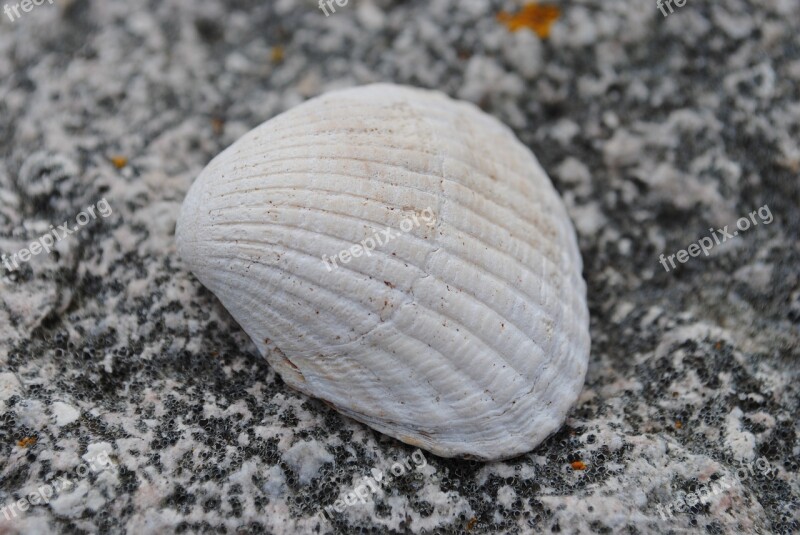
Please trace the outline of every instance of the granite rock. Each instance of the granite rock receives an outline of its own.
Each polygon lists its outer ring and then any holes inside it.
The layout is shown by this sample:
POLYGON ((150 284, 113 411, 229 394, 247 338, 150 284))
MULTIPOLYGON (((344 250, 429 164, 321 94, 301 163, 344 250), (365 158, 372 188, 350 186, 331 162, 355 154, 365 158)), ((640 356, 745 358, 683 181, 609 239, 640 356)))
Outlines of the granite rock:
POLYGON ((17 264, 0 265, 0 533, 551 533, 793 533, 800 530, 800 380, 800 15, 794 0, 689 1, 664 18, 654 1, 565 0, 547 38, 525 29, 512 33, 496 17, 521 5, 507 0, 351 1, 326 17, 313 1, 167 0, 156 2, 61 0, 0 15, 0 252, 17 264), (175 254, 174 229, 179 207, 193 179, 212 157, 259 123, 325 90, 380 81, 434 88, 475 103, 514 129, 552 177, 578 230, 591 314, 592 350, 585 389, 563 428, 531 453, 498 464, 445 460, 391 440, 286 387, 213 295, 192 278, 175 254))

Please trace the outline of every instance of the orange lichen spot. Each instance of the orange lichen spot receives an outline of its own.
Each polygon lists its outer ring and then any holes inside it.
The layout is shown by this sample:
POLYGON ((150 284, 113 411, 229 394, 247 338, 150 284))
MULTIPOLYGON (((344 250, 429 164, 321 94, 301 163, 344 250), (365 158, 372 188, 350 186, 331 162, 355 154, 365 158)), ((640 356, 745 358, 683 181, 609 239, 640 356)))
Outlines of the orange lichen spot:
POLYGON ((718 350, 720 350, 722 347, 722 343, 723 342, 719 341, 715 344, 715 349, 718 350))
POLYGON ((274 46, 271 50, 270 58, 273 63, 279 63, 283 61, 284 57, 284 48, 281 46, 274 46))
POLYGON ((30 437, 26 437, 22 439, 17 442, 17 446, 23 448, 27 448, 34 445, 37 441, 37 439, 34 435, 30 437))
POLYGON ((477 518, 475 517, 471 517, 466 526, 467 531, 471 531, 475 526, 477 523, 477 518))
POLYGON ((213 117, 211 120, 212 129, 215 135, 220 136, 224 131, 224 127, 225 123, 223 119, 218 117, 213 117))
POLYGON ((583 461, 577 460, 578 461, 573 461, 571 464, 572 469, 575 470, 579 470, 581 471, 586 469, 586 465, 583 461))
POLYGON ((123 156, 117 155, 110 158, 111 163, 118 169, 124 168, 128 163, 128 158, 123 156))
POLYGON ((505 25, 510 31, 514 32, 524 28, 532 30, 542 39, 549 37, 552 25, 560 17, 560 9, 554 5, 542 5, 535 3, 527 3, 517 14, 512 14, 504 11, 497 14, 497 20, 505 25))
POLYGON ((681 429, 683 425, 681 421, 678 420, 677 422, 676 420, 674 424, 676 429, 681 429))

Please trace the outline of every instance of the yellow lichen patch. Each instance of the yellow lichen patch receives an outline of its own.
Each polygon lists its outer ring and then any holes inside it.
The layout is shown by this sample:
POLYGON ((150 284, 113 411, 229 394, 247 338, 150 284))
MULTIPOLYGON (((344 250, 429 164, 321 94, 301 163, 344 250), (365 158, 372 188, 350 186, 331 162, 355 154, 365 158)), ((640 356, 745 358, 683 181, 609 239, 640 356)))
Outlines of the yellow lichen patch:
POLYGON ((37 439, 34 435, 30 437, 26 437, 22 439, 17 442, 17 446, 23 448, 27 448, 34 445, 37 441, 37 439))
POLYGON ((581 471, 586 469, 586 465, 583 461, 577 460, 578 461, 573 461, 571 464, 572 469, 575 470, 581 470, 581 471))
POLYGON ((123 156, 117 155, 110 158, 111 163, 118 169, 124 168, 128 163, 128 158, 123 156))
POLYGON ((498 13, 497 20, 504 24, 511 31, 517 31, 524 28, 532 30, 542 39, 547 38, 550 34, 551 28, 553 24, 560 16, 560 10, 557 6, 551 5, 542 5, 535 3, 528 3, 516 14, 505 12, 498 13))

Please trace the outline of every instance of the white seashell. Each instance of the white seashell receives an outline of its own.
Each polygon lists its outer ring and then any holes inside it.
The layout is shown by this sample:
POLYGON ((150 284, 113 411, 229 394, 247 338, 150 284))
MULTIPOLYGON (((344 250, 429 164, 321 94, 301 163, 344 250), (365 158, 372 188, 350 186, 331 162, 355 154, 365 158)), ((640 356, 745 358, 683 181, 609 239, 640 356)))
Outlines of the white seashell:
POLYGON ((441 456, 494 460, 528 452, 561 426, 584 383, 590 344, 581 260, 573 228, 560 198, 534 156, 509 129, 471 104, 456 102, 437 92, 380 84, 329 93, 309 101, 255 128, 215 158, 195 181, 183 205, 176 233, 180 255, 203 284, 213 291, 289 385, 386 434, 441 456), (382 243, 370 250, 369 238, 382 243))

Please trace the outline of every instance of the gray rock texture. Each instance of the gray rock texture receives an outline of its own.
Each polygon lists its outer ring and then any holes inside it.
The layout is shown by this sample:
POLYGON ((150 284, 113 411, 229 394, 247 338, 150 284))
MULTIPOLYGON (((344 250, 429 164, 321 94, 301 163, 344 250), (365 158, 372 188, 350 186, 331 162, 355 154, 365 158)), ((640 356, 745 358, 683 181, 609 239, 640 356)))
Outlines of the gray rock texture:
POLYGON ((0 12, 0 252, 5 256, 0 267, 0 533, 794 533, 800 530, 800 366, 800 11, 795 0, 689 0, 665 18, 654 0, 564 0, 548 38, 526 29, 511 32, 496 14, 520 9, 520 3, 475 0, 351 1, 326 17, 313 1, 198 0, 46 0, 39 6, 5 0, 11 14, 0 12), (215 298, 189 274, 175 252, 174 229, 180 205, 192 181, 210 159, 252 127, 325 90, 381 81, 433 88, 472 102, 510 126, 539 159, 563 196, 578 232, 592 318, 592 352, 585 389, 563 428, 531 453, 510 461, 486 463, 441 459, 385 437, 286 387, 215 298))

